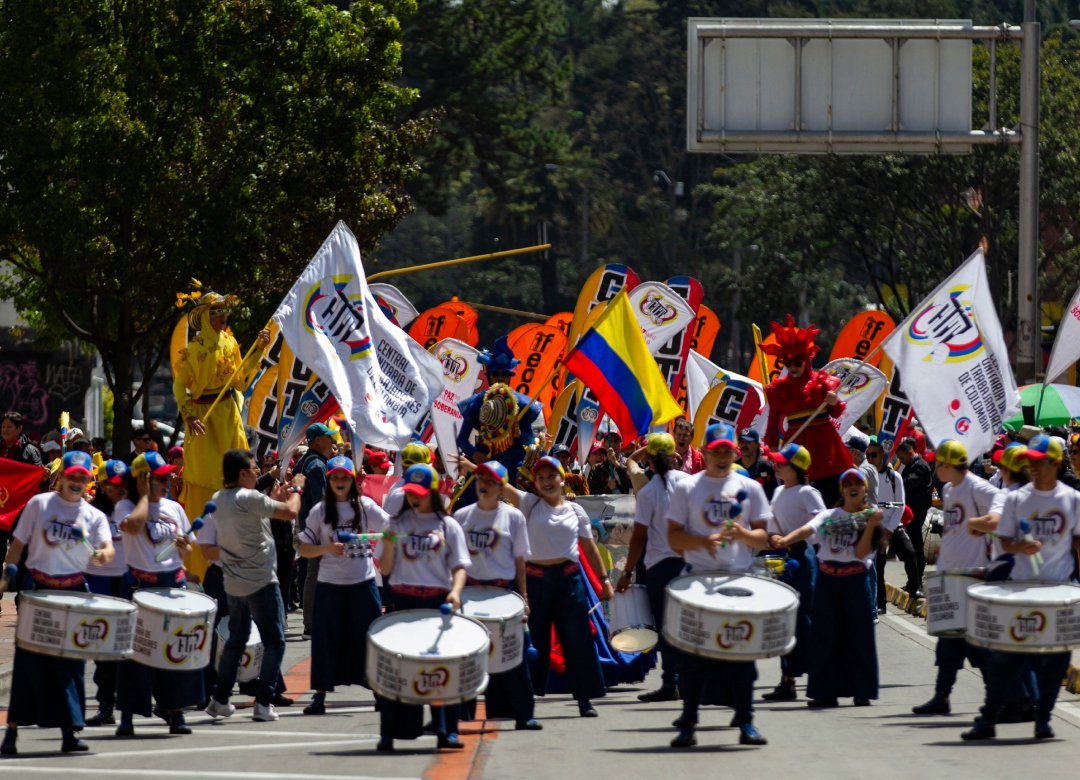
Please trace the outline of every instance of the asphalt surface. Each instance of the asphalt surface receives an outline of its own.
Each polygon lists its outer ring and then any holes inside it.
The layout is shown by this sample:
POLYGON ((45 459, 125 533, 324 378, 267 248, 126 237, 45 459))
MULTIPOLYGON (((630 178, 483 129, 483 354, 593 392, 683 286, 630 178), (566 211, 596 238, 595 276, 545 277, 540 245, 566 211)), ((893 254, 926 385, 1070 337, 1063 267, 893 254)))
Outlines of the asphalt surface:
MULTIPOLYGON (((958 735, 968 728, 982 700, 983 686, 978 672, 962 671, 952 697, 953 715, 942 717, 914 716, 909 709, 933 695, 933 640, 924 633, 923 622, 892 607, 876 628, 882 693, 869 709, 845 706, 827 711, 808 711, 801 694, 799 701, 771 704, 757 700, 755 723, 771 743, 764 747, 739 747, 737 730, 729 727, 730 709, 703 708, 697 748, 677 751, 667 747, 676 730, 669 724, 680 712, 679 703, 640 704, 636 694, 658 686, 658 672, 640 686, 622 686, 595 703, 601 717, 582 720, 568 695, 538 699, 537 716, 545 726, 543 732, 516 732, 512 722, 484 721, 462 725, 466 750, 436 752, 433 736, 402 743, 392 756, 375 752, 379 721, 368 690, 349 687, 329 696, 326 716, 305 716, 299 711, 311 696, 306 693, 274 723, 253 723, 248 699, 233 697, 241 708, 232 718, 215 722, 198 712, 188 716, 194 735, 170 736, 163 721, 137 719, 135 738, 116 739, 112 727, 85 730, 91 754, 61 755, 57 730, 20 729, 19 756, 0 759, 0 780, 5 776, 95 778, 205 778, 212 780, 336 780, 340 778, 588 778, 714 777, 722 774, 844 778, 986 778, 1034 776, 1050 778, 1075 776, 1080 749, 1080 697, 1062 692, 1053 723, 1057 739, 1034 742, 1031 723, 999 726, 997 741, 965 744, 958 735)), ((306 686, 306 659, 310 643, 300 640, 298 616, 291 616, 286 659, 291 694, 306 686)), ((779 661, 759 661, 758 695, 772 688, 779 679, 779 661)))

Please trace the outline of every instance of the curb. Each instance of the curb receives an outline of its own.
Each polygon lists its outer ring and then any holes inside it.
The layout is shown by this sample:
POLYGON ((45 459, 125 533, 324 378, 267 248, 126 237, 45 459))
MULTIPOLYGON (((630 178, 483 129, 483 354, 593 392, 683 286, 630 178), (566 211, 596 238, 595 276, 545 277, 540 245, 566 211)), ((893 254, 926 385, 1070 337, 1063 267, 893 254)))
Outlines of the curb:
POLYGON ((906 591, 893 585, 886 583, 886 597, 889 602, 908 613, 918 617, 926 618, 926 602, 925 598, 916 600, 912 599, 910 594, 906 591))

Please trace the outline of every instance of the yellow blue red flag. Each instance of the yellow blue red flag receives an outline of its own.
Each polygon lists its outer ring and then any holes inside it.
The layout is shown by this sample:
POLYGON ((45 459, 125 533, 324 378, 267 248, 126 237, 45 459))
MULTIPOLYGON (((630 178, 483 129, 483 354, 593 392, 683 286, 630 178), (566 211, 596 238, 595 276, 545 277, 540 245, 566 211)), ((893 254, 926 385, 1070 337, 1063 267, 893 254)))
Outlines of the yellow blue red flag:
POLYGON ((591 329, 585 332, 563 362, 568 370, 594 392, 602 407, 626 437, 643 435, 654 425, 660 425, 682 415, 683 411, 671 394, 660 370, 650 353, 624 288, 608 305, 591 329))

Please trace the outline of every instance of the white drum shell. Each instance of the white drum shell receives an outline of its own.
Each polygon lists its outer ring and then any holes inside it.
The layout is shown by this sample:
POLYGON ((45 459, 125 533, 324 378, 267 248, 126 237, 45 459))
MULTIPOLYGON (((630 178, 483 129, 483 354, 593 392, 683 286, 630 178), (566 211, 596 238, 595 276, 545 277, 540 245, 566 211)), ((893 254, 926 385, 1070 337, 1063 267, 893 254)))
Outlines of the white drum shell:
POLYGON ((972 585, 982 584, 982 579, 968 575, 962 572, 948 572, 939 571, 925 573, 927 612, 927 633, 933 636, 950 637, 961 637, 965 635, 967 623, 967 588, 972 585))
POLYGON ((1080 585, 1067 583, 1023 582, 1006 581, 973 585, 967 589, 968 604, 966 640, 973 644, 995 650, 1022 653, 1066 652, 1080 647, 1080 585))
POLYGON ((139 588, 132 597, 139 609, 133 646, 133 660, 154 668, 172 671, 187 671, 201 669, 207 666, 211 659, 211 637, 217 606, 215 599, 203 594, 179 588, 139 588))
MULTIPOLYGON (((236 679, 240 682, 259 679, 264 651, 258 627, 252 622, 247 643, 242 655, 236 679)), ((214 657, 214 668, 218 671, 224 646, 230 637, 229 620, 227 616, 218 625, 216 629, 217 638, 214 657)))
POLYGON ((720 660, 744 661, 785 655, 794 648, 799 593, 789 586, 776 580, 745 575, 716 572, 683 576, 672 581, 667 587, 663 630, 665 639, 674 647, 688 653, 720 660))
POLYGON ((462 614, 480 621, 488 631, 490 636, 487 671, 489 675, 508 671, 520 665, 524 661, 525 601, 519 594, 506 589, 486 586, 465 587, 461 593, 462 614))
POLYGON ((488 679, 488 653, 490 646, 490 636, 485 626, 478 620, 457 614, 445 618, 439 611, 422 609, 393 612, 373 621, 369 629, 367 645, 367 678, 373 691, 386 698, 407 704, 443 706, 473 699, 485 689, 488 679), (447 621, 451 624, 449 632, 440 629, 447 621), (450 642, 442 642, 448 636, 452 637, 450 642), (441 651, 439 645, 450 645, 441 651))
POLYGON ((136 619, 137 607, 130 601, 108 596, 59 590, 53 591, 28 591, 20 594, 16 631, 16 643, 18 647, 31 652, 58 657, 87 660, 116 661, 131 659, 133 635, 136 619))
POLYGON ((645 585, 634 584, 622 593, 616 592, 610 603, 610 617, 609 621, 610 643, 614 649, 623 652, 645 652, 655 647, 659 638, 645 585))

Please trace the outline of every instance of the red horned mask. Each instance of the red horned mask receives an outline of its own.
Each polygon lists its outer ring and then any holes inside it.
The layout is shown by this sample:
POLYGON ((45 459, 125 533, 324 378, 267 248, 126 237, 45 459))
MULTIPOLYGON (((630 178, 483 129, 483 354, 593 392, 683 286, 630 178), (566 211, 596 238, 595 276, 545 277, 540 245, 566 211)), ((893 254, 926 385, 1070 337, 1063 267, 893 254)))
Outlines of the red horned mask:
POLYGON ((808 361, 821 349, 813 342, 820 330, 812 325, 808 328, 804 329, 796 327, 792 317, 789 313, 786 317, 786 327, 775 322, 771 322, 771 328, 776 340, 776 344, 762 344, 760 348, 767 354, 775 356, 781 364, 794 359, 802 357, 808 361))

